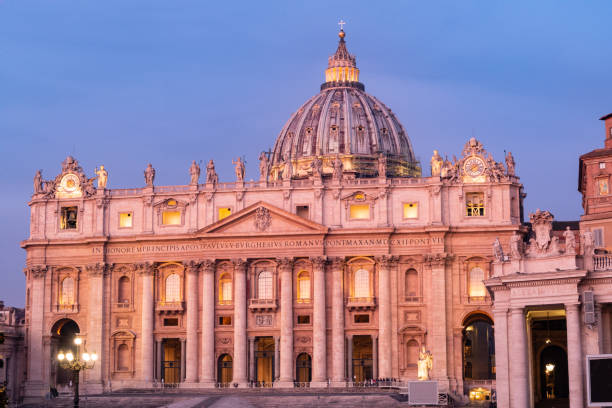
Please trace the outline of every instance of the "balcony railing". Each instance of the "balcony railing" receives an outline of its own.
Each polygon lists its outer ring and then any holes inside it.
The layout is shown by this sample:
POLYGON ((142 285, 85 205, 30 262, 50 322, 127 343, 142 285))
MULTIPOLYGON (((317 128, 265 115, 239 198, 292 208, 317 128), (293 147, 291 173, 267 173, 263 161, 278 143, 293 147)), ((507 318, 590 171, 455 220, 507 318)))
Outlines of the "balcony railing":
POLYGON ((349 297, 347 299, 346 306, 351 310, 367 310, 376 308, 376 297, 349 297))
POLYGON ((160 313, 165 313, 169 314, 176 313, 180 313, 184 311, 184 302, 179 301, 175 302, 158 301, 156 306, 156 310, 160 313))
POLYGON ((597 270, 601 271, 606 270, 612 270, 612 254, 605 254, 601 255, 596 255, 593 257, 594 263, 594 269, 597 270))
POLYGON ((249 309, 254 312, 257 311, 272 311, 276 310, 277 306, 276 299, 262 299, 254 298, 249 300, 249 309))
POLYGON ((130 303, 127 301, 123 302, 119 302, 115 304, 115 307, 119 309, 126 309, 130 308, 130 303))

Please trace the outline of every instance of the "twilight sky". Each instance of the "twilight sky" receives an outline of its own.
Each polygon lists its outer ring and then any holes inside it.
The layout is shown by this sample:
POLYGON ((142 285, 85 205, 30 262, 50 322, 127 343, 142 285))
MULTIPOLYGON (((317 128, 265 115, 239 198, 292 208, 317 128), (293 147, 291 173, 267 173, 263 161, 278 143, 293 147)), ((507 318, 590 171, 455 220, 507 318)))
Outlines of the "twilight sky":
POLYGON ((339 18, 345 19, 348 50, 356 55, 365 89, 391 107, 403 124, 427 175, 432 149, 458 157, 466 140, 475 135, 500 162, 506 149, 512 151, 517 161, 517 171, 527 191, 526 213, 539 208, 550 210, 558 220, 577 220, 582 211, 577 186, 578 155, 603 145, 604 129, 599 117, 612 111, 611 1, 434 1, 310 1, 306 2, 109 0, 105 1, 52 1, 0 0, 0 223, 2 230, 0 237, 0 298, 10 305, 23 306, 25 286, 23 272, 25 253, 18 244, 28 236, 29 202, 35 170, 42 169, 44 178, 55 178, 66 155, 73 154, 91 178, 95 167, 103 163, 109 171, 109 188, 142 187, 143 170, 149 161, 157 170, 156 185, 187 184, 190 160, 214 160, 222 181, 234 181, 231 159, 243 154, 247 160, 247 179, 256 178, 258 152, 272 146, 280 129, 293 111, 319 90, 328 56, 336 50, 339 18))

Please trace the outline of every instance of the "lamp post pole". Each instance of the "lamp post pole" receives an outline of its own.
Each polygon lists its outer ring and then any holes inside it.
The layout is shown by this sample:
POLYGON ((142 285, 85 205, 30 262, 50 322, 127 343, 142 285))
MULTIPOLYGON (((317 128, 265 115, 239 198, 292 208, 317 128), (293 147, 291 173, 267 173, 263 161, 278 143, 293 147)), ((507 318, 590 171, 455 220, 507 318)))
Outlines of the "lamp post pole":
POLYGON ((73 342, 77 347, 76 355, 69 351, 65 353, 61 351, 58 353, 57 358, 62 368, 68 369, 72 370, 73 375, 74 393, 74 408, 79 408, 79 381, 80 371, 93 368, 97 359, 97 355, 95 352, 91 354, 86 351, 81 352, 82 338, 76 337, 73 342))

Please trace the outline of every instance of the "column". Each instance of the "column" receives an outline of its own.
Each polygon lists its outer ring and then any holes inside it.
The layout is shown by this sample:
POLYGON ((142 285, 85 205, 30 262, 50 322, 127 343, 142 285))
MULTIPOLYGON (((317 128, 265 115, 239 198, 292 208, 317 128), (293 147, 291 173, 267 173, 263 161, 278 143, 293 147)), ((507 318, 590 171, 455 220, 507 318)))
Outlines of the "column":
POLYGON ((158 340, 154 343, 156 343, 156 360, 155 365, 156 363, 156 369, 157 376, 156 378, 160 383, 163 377, 162 368, 163 354, 163 350, 162 346, 163 344, 161 340, 158 340))
POLYGON ((313 311, 313 350, 312 383, 322 383, 318 386, 326 386, 327 373, 326 338, 326 310, 325 287, 325 258, 321 257, 311 258, 313 266, 313 281, 314 288, 313 311))
POLYGON ((215 277, 215 260, 206 260, 201 264, 202 278, 202 303, 203 301, 202 316, 201 347, 201 365, 200 382, 210 386, 214 386, 216 380, 215 375, 215 367, 216 363, 215 358, 215 285, 214 281, 215 277))
POLYGON ((198 336, 198 273, 200 264, 192 261, 186 267, 187 274, 186 285, 187 290, 186 297, 187 320, 186 323, 186 355, 185 382, 190 383, 197 382, 198 378, 197 371, 198 360, 197 359, 198 354, 197 350, 198 336))
POLYGON ((378 337, 376 336, 372 336, 373 356, 373 378, 375 379, 379 378, 378 371, 378 344, 379 346, 378 337))
POLYGON ((578 304, 565 304, 566 311, 567 331, 568 365, 569 389, 569 400, 571 408, 581 408, 584 406, 583 385, 583 365, 582 340, 580 318, 580 310, 578 304))
POLYGON ((45 276, 47 272, 47 266, 32 267, 27 269, 28 279, 31 283, 30 292, 30 329, 26 340, 28 348, 27 371, 27 381, 25 387, 25 395, 26 399, 30 397, 34 398, 43 397, 48 390, 48 385, 43 380, 43 362, 48 359, 56 357, 54 356, 43 357, 43 346, 44 324, 43 322, 44 312, 45 288, 45 276))
POLYGON ((141 338, 141 380, 145 383, 150 383, 153 378, 153 335, 154 313, 153 286, 153 279, 154 269, 151 263, 139 265, 139 272, 141 276, 142 286, 142 297, 141 338))
MULTIPOLYGON (((431 268, 431 325, 432 323, 431 332, 432 352, 435 358, 435 362, 433 365, 433 378, 441 382, 441 391, 446 391, 448 387, 447 350, 447 326, 446 293, 446 276, 445 272, 446 258, 446 253, 434 255, 429 259, 431 268)), ((383 376, 382 369, 379 375, 383 376)))
POLYGON ((511 326, 512 340, 510 350, 512 357, 510 361, 510 378, 512 379, 511 404, 511 408, 521 408, 530 406, 529 389, 529 371, 527 357, 527 337, 525 316, 523 307, 515 307, 511 309, 511 326))
POLYGON ((504 307, 494 307, 493 311, 494 321, 495 358, 496 368, 496 378, 497 400, 499 407, 510 407, 510 389, 509 364, 508 341, 509 336, 508 329, 508 310, 504 307))
POLYGON ((279 380, 280 370, 280 337, 276 336, 274 339, 275 343, 274 356, 274 381, 278 381, 279 380))
POLYGON ((342 382, 346 381, 345 370, 345 348, 344 325, 344 298, 343 281, 344 259, 340 258, 335 258, 332 267, 333 268, 332 275, 333 279, 332 292, 332 351, 331 355, 333 368, 332 381, 337 382, 342 382))
POLYGON ((379 294, 378 298, 379 302, 379 359, 379 374, 381 378, 392 378, 392 344, 391 315, 391 299, 390 276, 393 259, 387 256, 383 256, 377 259, 379 271, 379 294))
POLYGON ((181 348, 181 358, 180 377, 180 382, 184 381, 186 374, 186 339, 182 339, 180 340, 181 348))
MULTIPOLYGON (((103 387, 102 380, 102 368, 108 356, 104 355, 103 342, 103 311, 106 310, 103 290, 104 286, 104 277, 107 272, 107 265, 99 263, 85 266, 88 275, 89 293, 87 297, 88 306, 87 339, 86 347, 89 352, 94 352, 98 353, 100 359, 93 369, 87 371, 87 375, 88 391, 93 393, 102 392, 103 387)), ((78 303, 84 303, 85 299, 80 299, 78 303)))
POLYGON ((247 261, 240 259, 234 261, 234 278, 235 282, 234 293, 234 345, 233 368, 233 382, 245 386, 247 382, 247 334, 246 330, 247 326, 247 303, 246 280, 246 275, 247 261))
POLYGON ((279 382, 284 386, 293 387, 294 376, 293 373, 293 282, 292 278, 293 272, 293 260, 289 258, 283 258, 278 260, 279 264, 281 284, 281 303, 280 307, 281 311, 280 365, 280 375, 279 382))
POLYGON ((250 337, 249 340, 249 381, 256 381, 255 368, 255 337, 250 337))
POLYGON ((347 337, 346 335, 347 350, 346 357, 347 375, 349 383, 354 381, 353 375, 354 377, 353 368, 353 335, 349 335, 347 337))

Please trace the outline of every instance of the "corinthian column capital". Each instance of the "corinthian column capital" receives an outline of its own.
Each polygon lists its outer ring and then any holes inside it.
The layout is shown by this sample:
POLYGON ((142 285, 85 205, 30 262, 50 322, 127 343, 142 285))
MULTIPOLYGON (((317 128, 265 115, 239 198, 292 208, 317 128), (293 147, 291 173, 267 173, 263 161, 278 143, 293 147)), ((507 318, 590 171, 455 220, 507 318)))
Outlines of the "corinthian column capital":
POLYGON ((383 255, 381 256, 375 257, 375 261, 380 265, 385 268, 390 268, 396 266, 399 261, 399 257, 395 256, 387 255, 383 255))
POLYGON ((327 262, 327 261, 326 257, 319 256, 317 257, 311 257, 310 259, 315 270, 323 270, 327 262))
POLYGON ((49 268, 45 265, 37 265, 25 269, 26 273, 33 277, 35 279, 37 279, 44 278, 49 268))
POLYGON ((294 262, 293 258, 289 258, 285 257, 283 258, 277 258, 277 263, 278 261, 280 271, 283 272, 291 271, 293 267, 294 262))
POLYGON ((211 273, 215 271, 216 264, 214 259, 204 259, 200 264, 200 269, 205 273, 211 273))
POLYGON ((238 258, 237 259, 233 259, 232 262, 233 262, 235 271, 240 272, 244 272, 248 266, 248 262, 246 259, 238 258))
POLYGON ((188 274, 197 274, 199 271, 201 264, 201 262, 200 262, 192 260, 187 262, 183 262, 185 269, 188 274))
POLYGON ((103 263, 97 263, 95 264, 90 264, 85 266, 85 269, 89 276, 92 277, 103 276, 107 274, 110 268, 110 265, 103 263))
POLYGON ((139 263, 134 265, 135 269, 138 273, 139 275, 144 276, 152 276, 154 272, 154 264, 150 262, 146 262, 144 263, 139 263))

